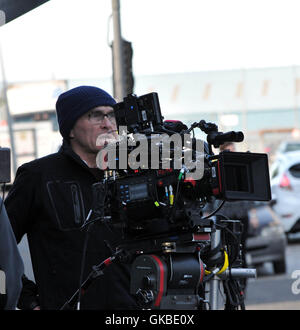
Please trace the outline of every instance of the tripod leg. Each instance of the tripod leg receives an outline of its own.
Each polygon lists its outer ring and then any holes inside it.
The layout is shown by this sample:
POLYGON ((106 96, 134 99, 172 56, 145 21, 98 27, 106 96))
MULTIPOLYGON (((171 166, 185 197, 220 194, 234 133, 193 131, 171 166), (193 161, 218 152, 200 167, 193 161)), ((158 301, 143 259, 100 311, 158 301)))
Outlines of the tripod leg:
POLYGON ((219 279, 217 275, 213 275, 215 276, 209 281, 210 291, 210 309, 213 310, 217 310, 218 308, 218 293, 219 283, 219 279))

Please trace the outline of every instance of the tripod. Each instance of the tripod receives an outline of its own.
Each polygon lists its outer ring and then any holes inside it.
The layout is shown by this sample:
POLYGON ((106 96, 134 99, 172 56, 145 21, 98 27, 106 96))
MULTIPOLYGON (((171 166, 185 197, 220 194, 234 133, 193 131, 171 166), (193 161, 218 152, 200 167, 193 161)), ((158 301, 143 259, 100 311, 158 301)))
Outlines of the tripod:
POLYGON ((221 247, 222 228, 216 229, 217 223, 214 219, 214 227, 210 232, 208 227, 201 233, 190 232, 179 234, 145 239, 140 241, 127 242, 119 246, 113 255, 94 267, 87 278, 69 300, 62 306, 61 310, 74 309, 78 301, 79 295, 83 296, 93 282, 104 274, 105 269, 114 262, 127 262, 132 259, 130 293, 135 296, 141 309, 164 309, 185 310, 218 309, 218 293, 219 283, 223 283, 226 294, 225 309, 236 309, 240 306, 244 308, 243 298, 235 291, 238 279, 256 277, 256 270, 237 267, 229 267, 228 257, 221 247), (206 300, 205 286, 209 282, 209 296, 206 300), (205 259, 206 266, 202 259, 205 259))

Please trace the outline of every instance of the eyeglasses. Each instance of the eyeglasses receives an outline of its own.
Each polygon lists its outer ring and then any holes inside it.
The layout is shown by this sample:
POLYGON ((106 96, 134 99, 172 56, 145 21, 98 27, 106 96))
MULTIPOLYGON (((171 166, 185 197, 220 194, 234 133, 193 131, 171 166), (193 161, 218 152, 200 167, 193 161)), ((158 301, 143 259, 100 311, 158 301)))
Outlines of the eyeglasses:
POLYGON ((99 124, 103 121, 105 117, 107 117, 111 123, 115 123, 115 116, 114 111, 112 111, 108 113, 105 114, 100 111, 91 111, 88 115, 88 119, 91 123, 95 124, 99 124))

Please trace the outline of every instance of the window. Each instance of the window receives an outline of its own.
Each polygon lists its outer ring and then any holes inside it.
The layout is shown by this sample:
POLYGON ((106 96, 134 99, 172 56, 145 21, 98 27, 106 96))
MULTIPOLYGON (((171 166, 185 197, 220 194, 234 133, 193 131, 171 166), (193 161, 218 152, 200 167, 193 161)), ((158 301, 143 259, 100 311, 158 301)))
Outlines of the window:
POLYGON ((291 167, 290 167, 289 171, 292 176, 296 178, 300 178, 300 163, 299 163, 297 164, 296 164, 291 167))

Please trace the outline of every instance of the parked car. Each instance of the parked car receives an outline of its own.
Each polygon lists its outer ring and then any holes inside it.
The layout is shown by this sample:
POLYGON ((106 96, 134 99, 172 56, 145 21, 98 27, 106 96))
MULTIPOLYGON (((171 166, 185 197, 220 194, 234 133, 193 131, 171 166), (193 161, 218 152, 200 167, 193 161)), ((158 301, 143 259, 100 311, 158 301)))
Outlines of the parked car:
POLYGON ((294 151, 278 155, 278 156, 271 167, 270 173, 271 177, 271 184, 272 198, 274 202, 273 209, 280 218, 286 234, 293 233, 300 231, 300 151, 294 151))
POLYGON ((248 237, 246 241, 246 258, 247 266, 259 266, 267 262, 272 262, 275 274, 286 273, 286 257, 285 253, 287 241, 281 221, 272 209, 268 203, 256 202, 255 207, 250 209, 248 213, 249 216, 248 237))
POLYGON ((300 151, 300 141, 298 140, 292 140, 290 141, 285 141, 281 142, 277 150, 277 155, 283 154, 284 153, 296 151, 300 151))

